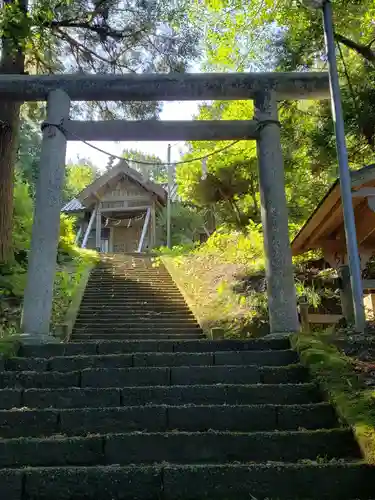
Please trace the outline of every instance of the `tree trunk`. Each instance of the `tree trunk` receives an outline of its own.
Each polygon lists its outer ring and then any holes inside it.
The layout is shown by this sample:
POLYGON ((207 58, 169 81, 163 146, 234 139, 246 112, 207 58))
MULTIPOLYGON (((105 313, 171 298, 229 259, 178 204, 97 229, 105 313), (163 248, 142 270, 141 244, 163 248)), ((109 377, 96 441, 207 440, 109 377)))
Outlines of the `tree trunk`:
MULTIPOLYGON (((13 208, 14 168, 18 146, 18 142, 20 121, 19 115, 21 103, 8 102, 2 101, 0 107, 0 262, 6 262, 10 259, 12 251, 12 230, 13 208)), ((20 40, 16 38, 17 28, 14 31, 14 38, 8 37, 2 37, 2 52, 0 62, 0 74, 23 74, 25 69, 24 44, 24 40, 20 40)), ((27 7, 27 0, 20 0, 18 4, 20 15, 26 17, 27 7)), ((12 4, 14 0, 7 0, 4 4, 12 4)), ((7 32, 12 33, 12 28, 9 24, 7 32)), ((23 19, 19 19, 17 24, 22 24, 23 19)))

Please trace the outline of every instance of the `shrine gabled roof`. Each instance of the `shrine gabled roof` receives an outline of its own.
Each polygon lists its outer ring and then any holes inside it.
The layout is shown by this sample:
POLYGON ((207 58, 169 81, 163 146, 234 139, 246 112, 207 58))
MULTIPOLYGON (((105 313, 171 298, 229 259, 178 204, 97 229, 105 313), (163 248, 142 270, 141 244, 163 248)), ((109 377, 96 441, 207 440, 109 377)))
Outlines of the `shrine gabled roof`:
MULTIPOLYGON (((326 240, 343 226, 343 215, 341 197, 340 184, 339 179, 337 179, 317 206, 293 240, 291 244, 293 255, 298 255, 312 249, 322 248, 326 240)), ((352 192, 364 187, 375 187, 375 164, 371 164, 361 169, 351 172, 352 188, 352 192)), ((365 198, 358 197, 352 198, 354 210, 359 209, 365 198)))
POLYGON ((138 184, 147 191, 155 195, 160 203, 165 206, 167 198, 167 192, 162 185, 157 184, 144 178, 139 172, 129 166, 125 160, 114 167, 110 169, 81 191, 76 198, 72 199, 65 205, 63 207, 61 211, 71 213, 82 211, 88 208, 86 202, 90 197, 94 196, 97 191, 106 184, 117 177, 123 175, 127 176, 130 180, 138 184))
POLYGON ((79 212, 85 209, 85 208, 82 204, 77 198, 74 198, 65 204, 61 210, 61 211, 66 213, 69 212, 79 212))

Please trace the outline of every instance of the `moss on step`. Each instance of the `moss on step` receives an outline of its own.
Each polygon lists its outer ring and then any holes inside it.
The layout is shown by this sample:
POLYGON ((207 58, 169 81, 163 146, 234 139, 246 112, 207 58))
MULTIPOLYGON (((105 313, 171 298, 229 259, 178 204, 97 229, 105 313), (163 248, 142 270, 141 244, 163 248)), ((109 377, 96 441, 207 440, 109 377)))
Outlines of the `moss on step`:
POLYGON ((0 358, 8 359, 17 355, 19 351, 20 347, 20 343, 18 340, 7 337, 9 338, 2 339, 0 342, 0 358))
POLYGON ((293 345, 300 354, 302 364, 308 367, 310 371, 326 393, 337 411, 340 418, 352 427, 365 459, 369 464, 375 464, 375 392, 373 388, 366 387, 362 379, 356 372, 350 359, 330 343, 328 334, 319 333, 299 334, 292 338, 293 345))

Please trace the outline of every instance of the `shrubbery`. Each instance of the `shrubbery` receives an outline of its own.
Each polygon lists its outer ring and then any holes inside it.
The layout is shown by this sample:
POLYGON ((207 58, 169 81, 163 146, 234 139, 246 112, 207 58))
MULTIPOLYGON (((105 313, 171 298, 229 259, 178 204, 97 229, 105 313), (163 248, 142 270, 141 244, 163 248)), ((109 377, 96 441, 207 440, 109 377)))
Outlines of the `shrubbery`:
MULTIPOLYGON (((161 249, 164 261, 176 280, 187 295, 187 299, 203 327, 207 330, 217 326, 223 327, 226 336, 246 336, 261 335, 268 332, 268 304, 266 288, 265 265, 262 228, 260 224, 250 223, 245 232, 231 230, 223 225, 215 231, 203 245, 184 245, 176 246, 171 249, 161 249)), ((315 288, 306 269, 311 261, 318 255, 309 255, 294 260, 296 272, 296 289, 297 297, 304 297, 313 309, 319 307, 323 298, 328 294, 334 295, 334 291, 323 288, 315 288)))
MULTIPOLYGON (((6 264, 0 265, 0 337, 17 332, 21 313, 22 299, 26 283, 28 253, 30 246, 32 226, 33 204, 28 184, 16 176, 14 196, 13 240, 14 257, 6 264)), ((86 267, 98 260, 95 252, 78 248, 74 245, 75 233, 74 218, 61 215, 60 238, 58 250, 56 279, 54 289, 54 296, 52 320, 53 326, 62 320, 77 286, 86 267)))

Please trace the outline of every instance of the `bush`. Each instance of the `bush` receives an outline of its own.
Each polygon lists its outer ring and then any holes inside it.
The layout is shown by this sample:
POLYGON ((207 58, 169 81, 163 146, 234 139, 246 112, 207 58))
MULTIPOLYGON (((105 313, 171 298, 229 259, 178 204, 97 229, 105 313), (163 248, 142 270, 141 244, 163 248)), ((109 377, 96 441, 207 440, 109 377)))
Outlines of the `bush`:
POLYGON ((61 214, 60 221, 60 234, 58 250, 59 254, 71 255, 75 242, 75 217, 70 217, 64 214, 61 214))
MULTIPOLYGON (((192 244, 203 227, 204 219, 196 210, 177 202, 171 203, 171 240, 172 246, 187 245, 192 244)), ((167 210, 165 207, 157 219, 157 236, 160 244, 165 244, 167 237, 167 210)))
POLYGON ((29 249, 31 238, 33 214, 33 202, 30 193, 29 185, 21 180, 18 176, 16 176, 14 188, 14 202, 13 225, 13 246, 16 256, 21 252, 29 249))
POLYGON ((263 237, 260 228, 255 225, 249 226, 246 233, 235 231, 228 232, 228 229, 224 226, 220 227, 216 232, 211 235, 207 242, 198 249, 198 253, 203 256, 218 256, 223 262, 243 265, 250 269, 255 270, 255 268, 264 269, 264 260, 263 237))
MULTIPOLYGON (((33 205, 28 184, 22 181, 17 175, 15 179, 13 228, 13 238, 14 258, 5 264, 0 265, 0 337, 5 337, 18 330, 21 313, 22 299, 26 283, 27 273, 27 259, 30 246, 32 227, 33 205)), ((74 225, 74 218, 61 215, 60 236, 57 259, 58 265, 54 290, 54 297, 52 319, 53 323, 60 321, 65 313, 85 269, 96 262, 98 258, 97 252, 81 249, 74 245, 75 236, 74 225)))

